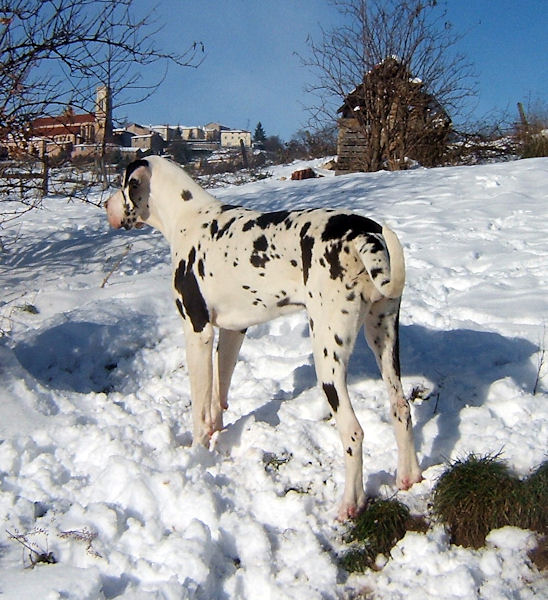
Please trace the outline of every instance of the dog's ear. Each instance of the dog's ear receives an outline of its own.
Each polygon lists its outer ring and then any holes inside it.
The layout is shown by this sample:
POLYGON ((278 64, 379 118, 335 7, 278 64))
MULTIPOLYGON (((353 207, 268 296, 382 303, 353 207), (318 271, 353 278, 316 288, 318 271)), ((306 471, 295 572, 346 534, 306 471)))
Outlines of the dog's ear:
POLYGON ((124 189, 127 186, 132 175, 142 167, 150 169, 149 162, 144 159, 139 159, 133 161, 127 165, 125 172, 123 184, 124 189))
POLYGON ((136 206, 141 203, 144 198, 148 198, 150 190, 150 177, 151 175, 150 168, 147 161, 141 160, 143 161, 135 161, 129 165, 126 171, 126 184, 131 202, 136 206))

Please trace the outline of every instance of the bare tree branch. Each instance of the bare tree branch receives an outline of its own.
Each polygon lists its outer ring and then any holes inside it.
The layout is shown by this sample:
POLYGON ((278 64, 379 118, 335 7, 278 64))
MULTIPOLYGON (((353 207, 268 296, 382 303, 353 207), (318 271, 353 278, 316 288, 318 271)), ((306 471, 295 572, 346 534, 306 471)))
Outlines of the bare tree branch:
MULTIPOLYGON (((113 109, 129 103, 136 103, 150 96, 165 78, 169 67, 198 67, 205 57, 204 46, 199 42, 190 43, 182 52, 165 51, 160 44, 162 24, 153 18, 152 11, 143 14, 141 4, 132 0, 0 0, 0 142, 7 139, 24 147, 25 140, 32 135, 31 124, 36 117, 58 114, 68 106, 88 112, 98 86, 106 86, 110 91, 113 109)), ((14 189, 9 178, 0 189, 0 195, 16 198, 20 190, 14 189)), ((21 191, 22 200, 32 206, 38 201, 34 198, 31 203, 21 191)), ((28 194, 33 195, 35 186, 30 186, 28 194)))
MULTIPOLYGON (((318 40, 308 39, 309 55, 300 58, 313 75, 313 82, 306 88, 313 99, 309 110, 312 122, 331 123, 337 117, 336 112, 351 92, 364 94, 349 110, 360 109, 355 116, 361 127, 361 132, 373 149, 373 156, 363 164, 366 170, 381 168, 392 161, 396 164, 401 160, 387 155, 385 149, 402 144, 394 136, 406 137, 407 125, 416 122, 417 110, 406 103, 419 102, 419 95, 410 87, 410 97, 401 97, 406 79, 416 81, 424 95, 434 99, 454 119, 463 107, 464 101, 473 95, 472 68, 464 56, 455 51, 460 37, 454 31, 436 0, 333 0, 333 4, 343 18, 343 24, 330 30, 322 30, 318 40), (386 68, 386 76, 401 78, 400 85, 388 80, 367 92, 362 89, 365 78, 388 59, 395 61, 402 67, 397 73, 386 68), (381 144, 382 137, 389 137, 381 144)), ((398 153, 405 155, 412 137, 408 136, 398 153)), ((414 136, 413 145, 425 144, 414 136)), ((427 108, 423 106, 425 116, 427 108)))

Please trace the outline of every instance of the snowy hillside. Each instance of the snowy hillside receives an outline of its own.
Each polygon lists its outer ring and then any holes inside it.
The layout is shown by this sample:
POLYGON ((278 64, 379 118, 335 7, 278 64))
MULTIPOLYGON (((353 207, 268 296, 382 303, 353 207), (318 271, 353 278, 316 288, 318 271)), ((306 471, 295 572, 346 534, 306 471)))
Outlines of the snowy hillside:
MULTIPOLYGON (((343 485, 343 455, 328 405, 317 391, 305 315, 300 313, 249 329, 235 373, 225 430, 219 434, 211 451, 191 447, 190 396, 179 317, 171 298, 168 248, 161 235, 149 229, 129 232, 110 231, 102 209, 54 197, 1 232, 5 250, 0 260, 0 598, 12 600, 72 599, 323 600, 355 597, 360 592, 379 599, 530 598, 548 595, 548 586, 526 557, 534 542, 533 533, 507 528, 491 533, 486 549, 472 550, 451 546, 442 526, 434 526, 425 534, 409 533, 399 542, 383 570, 350 577, 336 566, 344 526, 334 520, 343 485), (58 562, 32 566, 28 550, 12 536, 58 562)), ((400 236, 406 253, 408 274, 401 315, 402 374, 407 394, 418 385, 430 391, 428 399, 413 402, 418 455, 426 480, 396 497, 417 513, 427 513, 432 489, 447 459, 498 452, 521 477, 548 457, 548 356, 539 372, 540 360, 548 342, 548 158, 492 165, 342 176, 300 181, 284 180, 297 166, 278 168, 270 179, 217 191, 222 201, 267 210, 319 206, 347 208, 390 224, 400 236)), ((394 496, 396 455, 385 391, 366 343, 360 336, 349 369, 349 388, 364 431, 364 474, 368 495, 394 496)))

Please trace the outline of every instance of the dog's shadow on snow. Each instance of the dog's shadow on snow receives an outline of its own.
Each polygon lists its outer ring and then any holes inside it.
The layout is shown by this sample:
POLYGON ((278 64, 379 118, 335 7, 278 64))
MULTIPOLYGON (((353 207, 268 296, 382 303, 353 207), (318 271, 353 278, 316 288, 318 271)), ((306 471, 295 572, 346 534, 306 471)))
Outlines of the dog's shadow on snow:
MULTIPOLYGON (((432 330, 419 325, 409 325, 400 327, 400 351, 402 371, 408 396, 411 390, 408 386, 425 386, 428 399, 414 403, 414 426, 416 445, 419 452, 425 443, 423 432, 425 425, 433 419, 437 419, 437 435, 421 464, 424 469, 445 460, 450 456, 460 436, 460 412, 468 406, 483 406, 493 382, 510 377, 521 390, 532 391, 536 377, 535 361, 530 359, 539 349, 526 339, 506 337, 497 333, 463 329, 447 331, 432 330)), ((316 387, 316 377, 312 362, 295 368, 293 375, 294 383, 292 392, 280 392, 261 406, 247 413, 231 424, 223 434, 223 446, 230 446, 238 442, 250 419, 266 423, 274 427, 280 424, 278 412, 282 403, 316 387)), ((348 384, 373 380, 380 381, 380 374, 373 355, 366 343, 364 336, 359 334, 350 362, 348 372, 348 384)), ((389 416, 388 399, 386 393, 385 418, 389 416)))
MULTIPOLYGON (((415 403, 415 436, 418 450, 425 443, 423 432, 425 425, 433 419, 437 419, 437 436, 422 463, 423 468, 436 464, 450 456, 460 436, 460 412, 468 406, 483 406, 493 382, 510 377, 521 390, 532 391, 537 373, 533 356, 538 350, 537 346, 523 338, 509 338, 493 332, 460 329, 449 331, 431 330, 417 324, 400 328, 400 347, 402 370, 407 386, 426 383, 430 393, 428 400, 415 403)), ((14 352, 22 366, 46 387, 83 393, 111 391, 115 389, 130 391, 137 371, 141 378, 148 377, 136 363, 139 350, 145 348, 153 349, 156 337, 150 336, 155 324, 141 315, 137 324, 124 318, 106 323, 71 321, 55 326, 16 346, 14 352)), ((282 403, 316 387, 314 367, 311 362, 294 369, 292 391, 282 391, 229 426, 224 434, 234 441, 239 439, 249 417, 275 427, 280 424, 279 409, 282 403)), ((363 335, 359 335, 349 364, 348 379, 350 384, 370 379, 379 381, 380 377, 373 355, 367 345, 363 335)), ((385 410, 388 417, 388 401, 385 410)))
MULTIPOLYGON (((437 434, 432 446, 420 465, 425 468, 445 460, 450 456, 460 436, 460 412, 467 407, 480 407, 485 403, 491 385, 498 380, 509 378, 522 390, 532 392, 537 374, 535 363, 531 358, 540 348, 523 338, 511 338, 492 332, 463 329, 446 331, 432 330, 416 324, 400 327, 400 352, 402 376, 410 386, 426 387, 427 399, 414 403, 414 426, 416 445, 419 451, 424 444, 423 429, 432 419, 437 419, 437 434)), ((372 354, 365 342, 363 336, 359 336, 349 367, 349 382, 362 381, 364 377, 381 378, 372 354)), ((405 389, 408 396, 412 389, 405 389)), ((388 398, 386 409, 388 416, 388 398)))

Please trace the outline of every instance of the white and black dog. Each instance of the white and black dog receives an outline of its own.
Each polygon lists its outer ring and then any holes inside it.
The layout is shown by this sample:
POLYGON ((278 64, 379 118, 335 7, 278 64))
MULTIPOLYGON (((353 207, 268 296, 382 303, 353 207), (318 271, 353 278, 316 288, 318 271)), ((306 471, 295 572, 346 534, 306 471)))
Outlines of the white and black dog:
POLYGON ((162 232, 171 248, 175 302, 183 320, 192 399, 194 443, 208 445, 211 435, 223 428, 222 413, 227 407, 228 388, 247 327, 305 308, 308 314, 317 378, 334 414, 343 445, 346 473, 344 493, 339 513, 340 518, 354 517, 365 505, 362 469, 362 449, 363 431, 352 408, 346 384, 347 365, 358 331, 364 324, 367 342, 373 351, 389 393, 398 451, 397 485, 404 490, 422 478, 415 452, 409 405, 403 394, 400 378, 398 336, 399 306, 405 278, 403 251, 397 237, 390 229, 362 216, 336 210, 318 209, 261 213, 241 207, 222 204, 193 181, 182 168, 165 158, 152 156, 132 162, 126 169, 122 188, 106 202, 108 220, 112 227, 130 229, 146 223, 162 232), (213 362, 214 326, 219 328, 216 358, 213 362))

